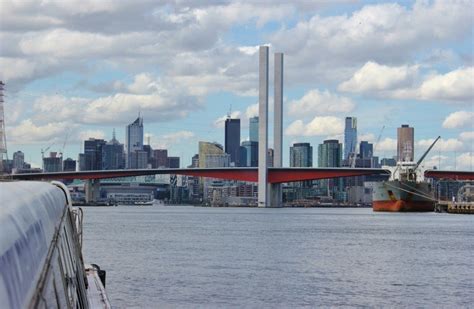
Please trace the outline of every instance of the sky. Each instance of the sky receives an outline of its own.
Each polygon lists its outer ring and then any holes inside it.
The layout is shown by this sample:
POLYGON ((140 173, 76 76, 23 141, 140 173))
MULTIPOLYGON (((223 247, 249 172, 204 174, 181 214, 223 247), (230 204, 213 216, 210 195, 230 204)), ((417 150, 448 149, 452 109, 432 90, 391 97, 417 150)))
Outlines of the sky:
MULTIPOLYGON (((473 170, 474 114, 474 2, 468 1, 248 1, 64 0, 2 0, 0 12, 0 79, 6 83, 4 101, 7 145, 10 159, 14 151, 23 150, 27 162, 40 168, 42 150, 63 152, 64 156, 75 158, 83 149, 83 140, 91 137, 111 140, 114 128, 118 140, 124 143, 126 125, 134 121, 139 114, 143 116, 146 139, 154 149, 167 148, 171 156, 180 156, 182 168, 190 164, 192 155, 198 152, 198 141, 214 141, 224 144, 224 120, 227 114, 241 118, 241 140, 248 140, 248 118, 258 114, 258 45, 270 46, 270 106, 273 102, 273 53, 284 52, 284 126, 283 165, 288 166, 289 148, 293 142, 309 142, 313 146, 316 163, 317 145, 332 137, 343 141, 344 117, 351 116, 358 118, 358 139, 375 143, 375 156, 390 157, 396 155, 396 128, 405 123, 415 128, 415 157, 419 158, 439 134, 441 138, 426 160, 426 166, 437 166, 442 169, 473 170)), ((270 107, 270 147, 272 143, 272 116, 270 107)))

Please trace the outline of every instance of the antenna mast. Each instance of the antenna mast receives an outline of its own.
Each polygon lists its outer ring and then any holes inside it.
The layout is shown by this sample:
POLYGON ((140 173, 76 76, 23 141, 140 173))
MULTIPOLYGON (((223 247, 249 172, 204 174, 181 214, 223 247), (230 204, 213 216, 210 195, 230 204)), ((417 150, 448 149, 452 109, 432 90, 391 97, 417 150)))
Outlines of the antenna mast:
POLYGON ((1 175, 4 171, 3 160, 7 160, 8 158, 6 139, 5 125, 4 108, 4 92, 3 94, 5 84, 1 80, 0 82, 0 173, 1 175))

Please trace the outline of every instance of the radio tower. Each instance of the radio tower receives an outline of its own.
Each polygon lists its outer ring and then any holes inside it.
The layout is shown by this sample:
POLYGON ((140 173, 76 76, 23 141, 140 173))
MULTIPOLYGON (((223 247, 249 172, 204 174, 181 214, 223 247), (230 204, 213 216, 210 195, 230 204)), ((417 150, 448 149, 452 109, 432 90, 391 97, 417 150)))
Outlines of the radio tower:
POLYGON ((8 158, 7 151, 7 149, 5 127, 4 107, 3 105, 4 101, 3 99, 4 95, 3 93, 5 84, 1 80, 0 82, 0 174, 3 174, 4 170, 3 164, 3 160, 8 158))

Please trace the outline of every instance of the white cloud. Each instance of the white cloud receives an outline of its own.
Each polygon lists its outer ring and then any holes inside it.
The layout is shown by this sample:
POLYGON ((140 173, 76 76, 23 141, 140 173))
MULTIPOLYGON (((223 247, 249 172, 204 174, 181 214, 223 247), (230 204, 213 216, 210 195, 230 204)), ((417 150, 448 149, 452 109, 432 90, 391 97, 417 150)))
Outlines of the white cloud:
POLYGON ((413 81, 418 73, 418 66, 407 66, 407 65, 395 67, 388 66, 369 61, 364 66, 354 73, 353 77, 349 80, 344 82, 339 85, 339 90, 343 91, 359 93, 384 91, 387 90, 391 90, 404 87, 410 85, 413 81))
POLYGON ((465 141, 473 141, 474 139, 474 131, 469 131, 465 132, 461 132, 459 136, 460 140, 465 141))
POLYGON ((422 167, 424 167, 426 169, 432 169, 435 167, 439 168, 437 169, 444 168, 445 165, 449 163, 449 157, 444 155, 435 155, 425 159, 422 163, 422 167))
POLYGON ((320 115, 336 113, 347 113, 352 111, 355 106, 354 102, 349 98, 330 93, 328 90, 322 91, 316 89, 308 91, 301 99, 291 101, 289 104, 289 114, 296 116, 311 116, 316 114, 320 115))
MULTIPOLYGON (((220 117, 213 122, 213 126, 217 128, 223 128, 225 124, 225 120, 230 116, 228 115, 224 115, 220 117)), ((230 118, 236 119, 237 118, 239 118, 240 120, 241 112, 239 111, 233 111, 232 113, 231 111, 230 118)))
POLYGON ((17 144, 35 144, 56 143, 63 142, 65 132, 70 129, 78 127, 77 125, 66 122, 53 122, 43 125, 37 125, 30 119, 25 119, 18 125, 13 127, 7 128, 7 135, 10 142, 17 144))
POLYGON ((106 138, 106 134, 101 130, 84 130, 80 132, 79 132, 77 136, 77 140, 80 141, 88 140, 90 138, 100 139, 104 139, 106 138))
POLYGON ((253 117, 258 116, 259 114, 259 107, 258 103, 251 105, 247 107, 245 114, 247 118, 247 119, 253 117))
MULTIPOLYGON (((463 143, 460 141, 456 139, 448 139, 446 140, 441 138, 435 145, 431 151, 434 152, 439 151, 443 152, 447 152, 458 151, 463 149, 463 143)), ((421 140, 417 141, 417 145, 419 146, 419 150, 420 154, 424 152, 433 143, 435 139, 423 139, 425 140, 421 140)))
POLYGON ((456 111, 458 112, 451 113, 443 122, 443 128, 453 129, 454 128, 459 128, 468 127, 473 128, 474 122, 474 112, 464 111, 456 111))
POLYGON ((194 133, 190 131, 182 130, 184 131, 179 131, 171 133, 166 134, 159 137, 154 140, 152 140, 152 148, 155 149, 170 149, 183 143, 188 143, 189 140, 195 137, 194 133))
POLYGON ((371 143, 375 142, 375 135, 372 133, 364 133, 366 134, 362 134, 358 136, 358 140, 363 141, 367 141, 371 143))
POLYGON ((468 170, 472 171, 474 166, 474 154, 471 152, 465 152, 467 153, 463 153, 456 157, 456 169, 459 170, 468 170))
POLYGON ((290 124, 285 130, 285 134, 289 136, 324 136, 335 135, 340 134, 343 130, 343 120, 339 118, 331 116, 324 116, 322 117, 314 117, 313 120, 306 124, 301 120, 297 120, 290 124))
POLYGON ((434 75, 425 80, 419 89, 420 97, 426 100, 449 101, 457 101, 472 102, 474 99, 474 67, 468 67, 466 68, 462 68, 443 74, 434 75))
POLYGON ((379 141, 376 146, 376 149, 374 149, 374 152, 377 152, 386 151, 395 153, 397 149, 397 141, 396 139, 388 138, 388 137, 379 141))

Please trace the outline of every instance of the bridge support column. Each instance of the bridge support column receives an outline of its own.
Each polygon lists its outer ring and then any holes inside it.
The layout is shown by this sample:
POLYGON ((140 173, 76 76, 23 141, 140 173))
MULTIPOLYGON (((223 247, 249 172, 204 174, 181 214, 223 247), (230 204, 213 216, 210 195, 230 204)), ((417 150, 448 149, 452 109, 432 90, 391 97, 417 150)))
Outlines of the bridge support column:
MULTIPOLYGON (((283 155, 282 150, 283 130, 282 126, 283 120, 283 53, 275 53, 274 56, 274 167, 282 167, 282 157, 283 155)), ((282 207, 282 191, 281 184, 271 184, 270 194, 272 207, 282 207)))
POLYGON ((258 207, 266 207, 270 206, 269 203, 268 168, 267 159, 268 155, 267 151, 268 147, 268 88, 269 46, 260 46, 259 49, 259 127, 258 164, 258 207))
POLYGON ((85 192, 85 201, 87 204, 91 204, 95 202, 99 199, 100 187, 100 180, 98 179, 88 179, 90 180, 85 180, 84 186, 85 192))

